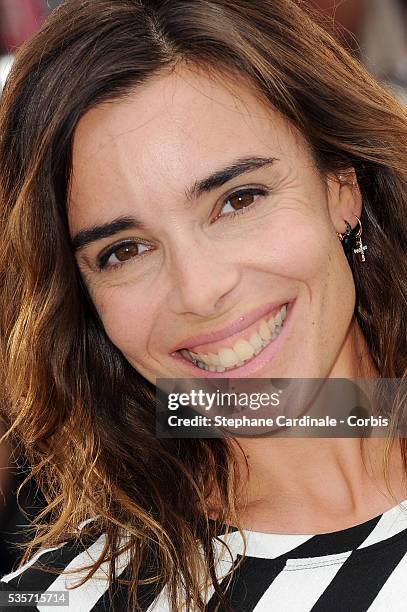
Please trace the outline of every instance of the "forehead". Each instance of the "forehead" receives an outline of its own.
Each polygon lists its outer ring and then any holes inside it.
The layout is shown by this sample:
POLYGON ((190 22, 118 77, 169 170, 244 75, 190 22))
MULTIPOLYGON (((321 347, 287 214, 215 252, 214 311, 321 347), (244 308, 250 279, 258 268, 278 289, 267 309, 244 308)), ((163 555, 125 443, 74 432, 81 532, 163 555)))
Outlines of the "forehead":
POLYGON ((263 154, 267 156, 298 155, 298 148, 306 148, 303 138, 280 114, 260 101, 259 96, 244 83, 221 80, 197 71, 179 69, 169 74, 158 75, 136 89, 123 99, 101 105, 87 112, 80 121, 75 132, 73 150, 73 174, 71 194, 73 203, 85 196, 88 202, 95 194, 95 190, 106 192, 114 186, 124 189, 157 189, 157 181, 165 181, 166 187, 181 195, 192 181, 239 157, 263 154))

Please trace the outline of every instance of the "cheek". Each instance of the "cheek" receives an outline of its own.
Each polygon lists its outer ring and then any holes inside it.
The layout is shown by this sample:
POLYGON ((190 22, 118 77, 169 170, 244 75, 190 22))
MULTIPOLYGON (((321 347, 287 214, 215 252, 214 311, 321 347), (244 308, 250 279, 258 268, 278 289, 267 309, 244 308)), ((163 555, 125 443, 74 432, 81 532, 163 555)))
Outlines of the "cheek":
POLYGON ((102 322, 107 335, 115 346, 124 353, 136 358, 145 354, 148 340, 153 330, 155 317, 149 301, 140 300, 139 292, 127 286, 106 290, 98 290, 93 296, 93 300, 102 322))
POLYGON ((329 233, 326 226, 316 223, 311 223, 304 219, 299 220, 296 215, 288 215, 272 218, 271 223, 265 223, 250 235, 250 240, 246 244, 244 256, 241 261, 255 261, 269 271, 279 276, 307 282, 327 274, 333 262, 338 257, 338 253, 333 247, 332 243, 334 239, 329 233))
POLYGON ((286 240, 276 241, 274 255, 278 263, 275 267, 276 272, 283 277, 298 281, 306 287, 310 298, 319 311, 318 315, 319 321, 336 319, 339 325, 339 319, 343 316, 343 323, 347 325, 352 315, 355 301, 355 289, 352 273, 343 251, 342 246, 336 236, 330 232, 325 224, 316 224, 310 225, 295 225, 286 240))
POLYGON ((274 282, 290 286, 293 280, 298 283, 305 298, 304 304, 308 302, 312 303, 312 320, 317 320, 322 324, 319 329, 331 328, 333 322, 340 333, 346 328, 352 316, 355 303, 355 289, 352 274, 341 244, 326 218, 304 211, 300 213, 287 208, 265 220, 261 227, 254 228, 246 244, 241 261, 243 266, 247 265, 254 270, 261 271, 271 279, 271 275, 278 279, 274 282))

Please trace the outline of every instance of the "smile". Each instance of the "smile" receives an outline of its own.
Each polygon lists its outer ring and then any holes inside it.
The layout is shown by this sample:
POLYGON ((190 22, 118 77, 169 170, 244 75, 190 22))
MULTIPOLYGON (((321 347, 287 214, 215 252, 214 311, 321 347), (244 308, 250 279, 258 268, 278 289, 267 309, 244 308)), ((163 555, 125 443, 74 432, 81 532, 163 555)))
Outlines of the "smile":
POLYGON ((282 331, 287 312, 287 304, 283 304, 276 312, 261 319, 248 328, 242 336, 233 342, 233 346, 227 346, 227 339, 223 345, 219 342, 207 345, 207 351, 204 344, 196 352, 187 349, 183 349, 179 351, 183 358, 192 363, 199 368, 209 372, 220 373, 242 366, 259 354, 270 344, 276 340, 282 331))

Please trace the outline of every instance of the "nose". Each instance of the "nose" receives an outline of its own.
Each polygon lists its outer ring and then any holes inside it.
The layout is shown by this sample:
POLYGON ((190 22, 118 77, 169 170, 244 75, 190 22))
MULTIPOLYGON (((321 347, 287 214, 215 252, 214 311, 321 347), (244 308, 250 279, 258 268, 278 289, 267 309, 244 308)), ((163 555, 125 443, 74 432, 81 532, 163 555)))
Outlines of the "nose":
POLYGON ((210 317, 216 315, 223 305, 233 293, 239 282, 240 274, 238 263, 225 258, 225 253, 205 237, 199 239, 195 236, 191 236, 180 241, 178 238, 177 244, 171 251, 169 262, 170 282, 171 286, 168 296, 169 307, 175 314, 192 314, 204 317, 210 317))

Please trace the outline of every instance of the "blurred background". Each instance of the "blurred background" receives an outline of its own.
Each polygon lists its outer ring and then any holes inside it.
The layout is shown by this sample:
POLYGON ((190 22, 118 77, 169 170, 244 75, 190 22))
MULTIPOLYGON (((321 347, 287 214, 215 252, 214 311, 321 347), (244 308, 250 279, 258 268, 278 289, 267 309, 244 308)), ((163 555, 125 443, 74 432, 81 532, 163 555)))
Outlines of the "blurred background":
MULTIPOLYGON (((325 27, 331 31, 337 39, 365 64, 369 71, 394 92, 397 97, 407 104, 407 0, 306 0, 316 8, 325 27)), ((9 445, 3 443, 0 447, 0 576, 11 571, 16 565, 20 554, 16 544, 23 541, 27 535, 24 528, 43 506, 44 500, 34 485, 24 487, 20 492, 18 505, 16 493, 27 472, 23 457, 9 445)), ((17 48, 34 34, 48 14, 60 4, 62 0, 0 0, 0 93, 13 60, 13 56, 17 48)), ((2 430, 0 421, 0 435, 2 430)))
POLYGON ((1 89, 11 64, 12 55, 16 48, 31 36, 37 29, 49 13, 62 2, 59 0, 0 0, 0 89, 1 89))
MULTIPOLYGON (((326 27, 363 62, 376 77, 389 84, 400 97, 407 102, 407 0, 306 0, 319 11, 326 27)), ((60 4, 62 0, 0 0, 0 91, 10 67, 13 53, 19 45, 31 36, 50 12, 60 4)))
POLYGON ((386 84, 407 104, 407 0, 308 0, 309 3, 319 10, 325 25, 338 39, 345 46, 357 57, 361 60, 373 75, 386 84))

